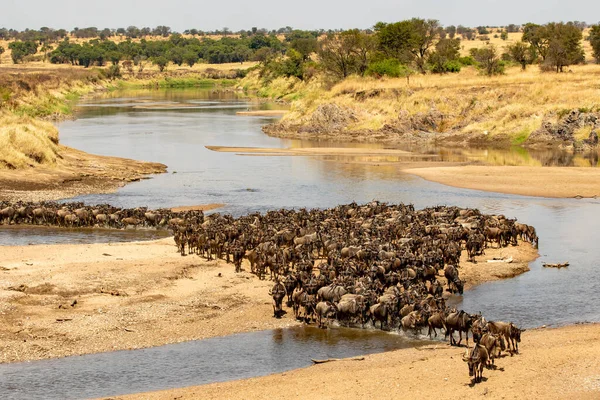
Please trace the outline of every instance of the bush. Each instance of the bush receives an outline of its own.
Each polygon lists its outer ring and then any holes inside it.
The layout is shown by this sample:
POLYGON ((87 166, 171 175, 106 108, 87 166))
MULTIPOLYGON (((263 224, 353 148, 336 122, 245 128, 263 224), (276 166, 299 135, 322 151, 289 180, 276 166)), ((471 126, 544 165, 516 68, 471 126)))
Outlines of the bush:
POLYGON ((453 73, 457 73, 461 71, 462 66, 461 62, 457 60, 453 60, 445 63, 444 66, 447 72, 453 73))
POLYGON ((121 78, 121 72, 120 68, 118 64, 111 65, 111 66, 105 70, 105 74, 108 79, 114 79, 121 78))
POLYGON ((476 65, 476 63, 475 59, 471 56, 467 56, 463 57, 460 57, 458 60, 459 63, 464 66, 471 66, 476 65))
POLYGON ((370 63, 367 69, 366 74, 372 76, 383 76, 396 77, 407 76, 409 73, 409 69, 405 66, 400 63, 397 59, 387 59, 383 60, 370 63))

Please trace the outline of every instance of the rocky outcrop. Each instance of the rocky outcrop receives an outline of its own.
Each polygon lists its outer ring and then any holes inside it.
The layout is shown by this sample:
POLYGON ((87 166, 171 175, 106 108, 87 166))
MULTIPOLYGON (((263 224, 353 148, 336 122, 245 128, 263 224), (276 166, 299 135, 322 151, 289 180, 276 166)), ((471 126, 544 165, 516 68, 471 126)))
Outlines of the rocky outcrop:
POLYGON ((551 115, 544 121, 539 129, 533 132, 528 139, 528 143, 535 144, 541 144, 556 145, 558 141, 568 145, 575 143, 575 139, 574 135, 577 130, 590 126, 592 131, 588 139, 586 140, 587 144, 594 145, 598 144, 597 131, 600 130, 600 113, 582 112, 578 110, 572 110, 566 115, 556 121, 556 115, 551 115))

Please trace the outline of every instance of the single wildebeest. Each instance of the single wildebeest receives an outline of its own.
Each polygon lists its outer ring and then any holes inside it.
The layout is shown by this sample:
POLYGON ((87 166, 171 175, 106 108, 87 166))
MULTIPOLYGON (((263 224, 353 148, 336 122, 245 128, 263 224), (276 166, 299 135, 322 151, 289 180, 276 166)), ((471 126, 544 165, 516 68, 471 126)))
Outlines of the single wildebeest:
POLYGON ((427 323, 428 321, 428 334, 431 339, 431 336, 432 330, 435 335, 435 337, 437 337, 437 333, 436 329, 442 329, 442 328, 446 331, 447 329, 445 325, 445 321, 446 317, 443 312, 437 312, 429 317, 427 323))
POLYGON ((329 302, 318 302, 315 308, 315 312, 317 320, 318 325, 319 329, 324 327, 323 319, 329 319, 335 317, 337 311, 336 307, 333 303, 329 302))
POLYGON ((450 313, 446 318, 445 324, 447 329, 446 334, 450 336, 450 345, 455 345, 459 346, 462 340, 462 332, 465 332, 467 345, 468 347, 468 333, 472 325, 472 320, 469 314, 462 310, 458 312, 450 313), (454 331, 458 331, 459 335, 459 340, 457 344, 453 336, 454 331))
POLYGON ((343 286, 334 284, 330 284, 332 285, 325 286, 321 288, 317 291, 317 296, 320 301, 329 301, 337 303, 347 291, 343 286))
POLYGON ((474 378, 474 383, 481 382, 483 370, 488 361, 488 353, 485 347, 481 345, 476 345, 471 349, 467 349, 465 354, 463 357, 463 361, 467 362, 469 369, 469 376, 474 378))
POLYGON ((490 321, 487 325, 489 332, 498 335, 503 336, 507 344, 508 350, 513 352, 518 353, 518 344, 522 340, 520 339, 521 333, 525 331, 525 329, 520 329, 516 327, 513 323, 500 322, 496 322, 490 321))
POLYGON ((457 292, 461 295, 463 294, 463 290, 465 281, 460 280, 459 277, 458 270, 453 265, 448 265, 444 270, 444 274, 447 280, 448 284, 448 289, 452 294, 457 292))
POLYGON ((286 294, 285 287, 281 282, 277 281, 269 293, 272 296, 273 300, 274 317, 280 318, 282 311, 282 301, 286 294))
POLYGON ((501 340, 499 336, 489 333, 484 333, 479 342, 479 344, 484 346, 488 352, 489 360, 489 365, 494 365, 494 360, 499 354, 502 348, 501 340))

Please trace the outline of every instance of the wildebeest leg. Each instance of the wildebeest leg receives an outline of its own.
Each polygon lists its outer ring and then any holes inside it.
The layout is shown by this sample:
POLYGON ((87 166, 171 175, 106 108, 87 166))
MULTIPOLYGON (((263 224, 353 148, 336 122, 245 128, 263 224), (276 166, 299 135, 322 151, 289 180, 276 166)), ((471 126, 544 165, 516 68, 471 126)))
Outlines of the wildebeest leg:
POLYGON ((457 344, 457 346, 460 346, 462 339, 462 332, 459 328, 458 332, 459 334, 459 340, 457 344))

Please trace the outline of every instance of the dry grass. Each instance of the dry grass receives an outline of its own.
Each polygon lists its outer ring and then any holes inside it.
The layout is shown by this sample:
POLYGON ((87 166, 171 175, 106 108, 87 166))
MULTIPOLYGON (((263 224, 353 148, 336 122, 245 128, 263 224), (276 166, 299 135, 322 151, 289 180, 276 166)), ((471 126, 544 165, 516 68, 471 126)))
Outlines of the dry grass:
POLYGON ((53 164, 57 161, 58 141, 58 131, 51 123, 35 119, 28 116, 21 116, 5 111, 0 113, 0 169, 6 168, 13 169, 30 167, 42 164, 53 164))
POLYGON ((444 116, 436 128, 436 132, 459 132, 467 134, 476 133, 491 137, 507 134, 516 145, 524 142, 531 132, 539 128, 543 119, 552 113, 558 113, 573 109, 600 110, 600 65, 571 66, 572 73, 542 73, 537 67, 531 67, 526 71, 511 67, 505 75, 490 78, 481 75, 472 67, 466 68, 458 74, 438 75, 417 75, 407 79, 382 79, 351 77, 339 83, 329 90, 316 86, 309 95, 301 96, 292 104, 291 112, 281 120, 292 125, 307 123, 319 105, 330 103, 352 110, 357 120, 347 127, 348 132, 367 129, 378 130, 388 124, 396 126, 403 123, 408 124, 425 116, 435 114, 444 116))

